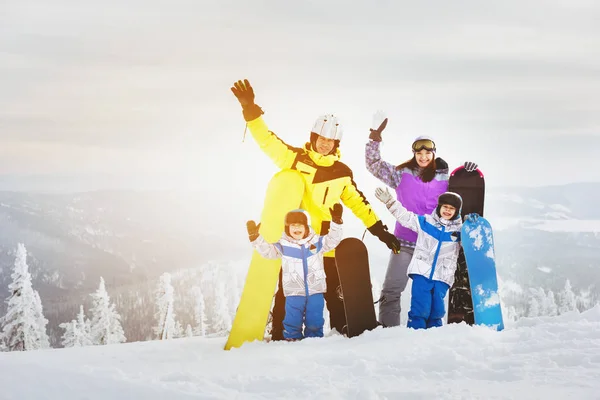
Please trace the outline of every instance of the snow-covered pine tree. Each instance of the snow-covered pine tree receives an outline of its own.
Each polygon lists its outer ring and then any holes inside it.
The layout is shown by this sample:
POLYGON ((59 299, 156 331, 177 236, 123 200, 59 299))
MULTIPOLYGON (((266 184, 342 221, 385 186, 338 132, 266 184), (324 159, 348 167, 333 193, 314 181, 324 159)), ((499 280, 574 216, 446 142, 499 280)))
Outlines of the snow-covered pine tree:
POLYGON ((34 296, 34 301, 33 305, 34 309, 34 315, 36 319, 39 332, 38 334, 39 338, 39 343, 41 349, 50 347, 49 337, 48 336, 46 326, 47 328, 48 321, 43 314, 43 308, 41 300, 39 293, 35 290, 33 290, 34 296))
POLYGON ((593 304, 593 299, 592 292, 590 288, 586 288, 588 289, 582 289, 576 299, 578 309, 582 312, 591 308, 593 304))
POLYGON ((126 342, 126 337, 120 321, 121 321, 121 317, 116 310, 116 305, 113 303, 110 308, 110 314, 112 315, 111 322, 111 335, 109 344, 114 343, 122 343, 126 342))
POLYGON ((216 288, 214 301, 214 314, 215 318, 213 324, 213 329, 215 333, 222 333, 227 331, 231 329, 232 320, 229 312, 228 303, 225 291, 225 286, 223 282, 216 282, 216 288))
POLYGON ((80 335, 78 338, 80 346, 89 346, 93 344, 91 338, 90 330, 91 324, 90 326, 90 321, 85 315, 83 305, 80 305, 80 310, 77 316, 77 325, 78 331, 80 335))
POLYGON ((71 322, 62 323, 58 326, 66 330, 62 337, 62 343, 63 347, 80 347, 93 345, 89 336, 89 323, 86 321, 82 305, 80 305, 80 311, 77 316, 77 319, 72 320, 71 322))
POLYGON ((173 305, 174 295, 174 290, 171 281, 171 276, 169 273, 165 273, 160 276, 158 285, 156 291, 156 305, 157 309, 155 316, 158 325, 154 327, 154 332, 157 338, 161 340, 171 339, 175 337, 175 314, 173 305))
POLYGON ((173 331, 173 338, 180 338, 184 336, 184 332, 182 324, 181 325, 180 321, 175 321, 175 325, 173 331))
POLYGON ((506 306, 502 308, 504 321, 510 321, 515 322, 521 317, 515 307, 515 306, 510 305, 512 306, 506 306))
POLYGON ((577 310, 577 306, 576 297, 572 289, 569 279, 567 279, 565 283, 564 289, 560 292, 560 303, 558 309, 558 313, 562 314, 570 311, 577 310))
MULTIPOLYGON (((217 269, 214 263, 210 262, 202 266, 199 285, 201 292, 203 304, 204 316, 206 322, 205 329, 205 334, 216 333, 215 322, 218 320, 217 311, 215 307, 218 287, 215 283, 218 282, 217 275, 217 269)), ((198 330, 199 319, 195 319, 197 325, 195 329, 197 333, 199 329, 198 330)), ((197 303, 195 312, 198 313, 198 305, 197 303)), ((197 313, 194 317, 198 317, 197 313)), ((197 298, 196 301, 200 301, 197 298)))
POLYGON ((38 310, 41 306, 38 293, 33 290, 31 277, 26 260, 27 252, 24 244, 18 243, 13 273, 11 274, 12 282, 8 287, 10 294, 7 300, 8 305, 6 315, 0 319, 0 326, 2 326, 1 339, 8 351, 21 351, 34 350, 47 347, 48 339, 44 326, 40 326, 43 316, 38 310))
POLYGON ((540 304, 541 300, 539 293, 540 292, 536 289, 531 288, 530 290, 531 296, 529 303, 527 316, 532 317, 537 317, 541 315, 542 308, 542 304, 540 304))
POLYGON ((528 290, 524 290, 523 287, 512 280, 508 279, 502 279, 499 275, 498 280, 499 293, 501 300, 503 314, 507 320, 511 320, 515 321, 522 317, 527 316, 530 305, 531 292, 528 290))
POLYGON ((192 290, 193 295, 195 299, 194 316, 196 325, 194 330, 194 334, 198 336, 204 336, 207 334, 208 328, 207 318, 205 304, 204 296, 200 287, 196 285, 192 290))
POLYGON ((228 303, 227 305, 230 313, 230 319, 234 320, 237 307, 240 301, 241 293, 241 289, 239 286, 237 272, 233 264, 230 263, 227 268, 222 268, 222 275, 224 275, 225 289, 225 293, 228 303))
POLYGON ((546 295, 546 301, 544 309, 544 315, 550 316, 554 316, 558 315, 558 307, 555 298, 555 296, 552 290, 549 290, 546 295))
POLYGON ((529 316, 550 316, 557 315, 556 312, 557 307, 556 303, 554 299, 554 295, 552 291, 546 292, 543 288, 531 288, 530 291, 531 295, 530 304, 530 309, 529 316), (536 312, 536 315, 531 314, 536 312), (537 314, 536 311, 536 306, 537 308, 537 314))
POLYGON ((59 324, 59 327, 65 330, 65 331, 61 338, 63 347, 67 348, 70 347, 79 347, 76 339, 79 335, 78 328, 76 319, 71 321, 59 324))
POLYGON ((187 324, 185 334, 185 336, 189 338, 194 336, 193 334, 193 330, 190 324, 187 324))
POLYGON ((126 339, 120 321, 120 316, 117 312, 114 304, 110 304, 110 299, 105 287, 104 279, 101 276, 99 288, 95 293, 91 294, 92 300, 90 332, 90 336, 93 344, 98 345, 103 345, 126 342, 126 339))

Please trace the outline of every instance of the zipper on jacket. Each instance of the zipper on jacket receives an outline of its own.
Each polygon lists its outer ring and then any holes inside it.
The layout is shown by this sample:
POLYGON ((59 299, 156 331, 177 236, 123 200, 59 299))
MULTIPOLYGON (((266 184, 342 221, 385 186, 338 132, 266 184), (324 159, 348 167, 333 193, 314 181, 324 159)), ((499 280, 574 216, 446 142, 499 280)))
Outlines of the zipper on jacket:
POLYGON ((309 296, 308 279, 307 281, 308 269, 308 264, 307 260, 308 258, 307 249, 304 244, 302 246, 301 244, 302 258, 303 268, 304 278, 305 292, 306 298, 307 300, 309 296))
POLYGON ((442 236, 445 231, 445 226, 442 225, 442 229, 438 239, 438 244, 435 255, 433 260, 431 272, 429 278, 432 281, 433 277, 438 258, 442 243, 442 236))
POLYGON ((328 194, 329 186, 328 186, 325 191, 325 193, 323 199, 323 203, 324 205, 328 194))

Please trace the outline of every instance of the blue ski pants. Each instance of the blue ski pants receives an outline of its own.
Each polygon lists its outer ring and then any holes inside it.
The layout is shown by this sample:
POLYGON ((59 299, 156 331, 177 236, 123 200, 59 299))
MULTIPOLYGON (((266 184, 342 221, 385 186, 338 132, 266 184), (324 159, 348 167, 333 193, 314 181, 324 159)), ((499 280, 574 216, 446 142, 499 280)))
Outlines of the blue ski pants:
POLYGON ((443 282, 429 279, 421 275, 415 274, 411 274, 412 283, 411 306, 408 316, 408 323, 406 327, 416 329, 426 329, 428 328, 442 326, 442 319, 445 314, 445 306, 444 299, 450 286, 443 282))
POLYGON ((301 339, 304 337, 323 337, 324 315, 323 317, 324 307, 324 297, 322 293, 307 296, 287 296, 285 302, 285 316, 283 321, 284 329, 283 335, 285 339, 301 339), (304 333, 301 331, 304 324, 304 333))

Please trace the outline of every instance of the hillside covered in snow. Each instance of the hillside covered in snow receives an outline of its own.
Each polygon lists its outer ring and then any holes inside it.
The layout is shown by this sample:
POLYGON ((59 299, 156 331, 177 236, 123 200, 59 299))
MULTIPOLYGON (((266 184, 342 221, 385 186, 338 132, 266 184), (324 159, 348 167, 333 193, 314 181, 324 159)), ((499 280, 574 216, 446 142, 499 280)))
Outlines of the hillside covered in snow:
POLYGON ((250 343, 230 351, 223 351, 225 338, 184 338, 172 340, 24 352, 0 353, 0 396, 3 400, 74 399, 102 400, 139 399, 149 400, 180 399, 297 399, 316 398, 339 399, 579 399, 597 399, 600 388, 600 305, 583 313, 573 312, 556 317, 524 318, 499 333, 483 327, 472 327, 462 324, 417 331, 401 327, 375 330, 350 340, 337 334, 320 339, 309 339, 299 342, 250 343))

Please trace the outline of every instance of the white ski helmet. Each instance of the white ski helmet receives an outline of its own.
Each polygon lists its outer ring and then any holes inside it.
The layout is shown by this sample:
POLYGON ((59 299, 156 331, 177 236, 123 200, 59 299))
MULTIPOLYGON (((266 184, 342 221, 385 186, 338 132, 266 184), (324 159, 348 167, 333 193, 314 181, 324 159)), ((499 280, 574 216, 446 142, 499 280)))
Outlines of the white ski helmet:
POLYGON ((339 140, 341 139, 343 134, 343 130, 341 126, 337 117, 332 114, 326 114, 318 117, 313 126, 311 132, 323 137, 330 139, 339 140))

